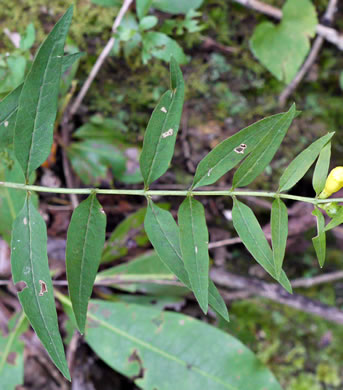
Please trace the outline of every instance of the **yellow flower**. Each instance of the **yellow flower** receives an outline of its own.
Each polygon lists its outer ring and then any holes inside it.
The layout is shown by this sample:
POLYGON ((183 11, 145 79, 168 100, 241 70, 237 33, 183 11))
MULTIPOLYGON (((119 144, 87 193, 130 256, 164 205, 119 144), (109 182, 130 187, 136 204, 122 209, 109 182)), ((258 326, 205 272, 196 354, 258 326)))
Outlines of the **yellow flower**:
POLYGON ((319 196, 320 199, 325 199, 332 195, 334 193, 340 190, 343 186, 343 166, 338 166, 340 167, 337 167, 332 170, 327 178, 324 189, 319 196))

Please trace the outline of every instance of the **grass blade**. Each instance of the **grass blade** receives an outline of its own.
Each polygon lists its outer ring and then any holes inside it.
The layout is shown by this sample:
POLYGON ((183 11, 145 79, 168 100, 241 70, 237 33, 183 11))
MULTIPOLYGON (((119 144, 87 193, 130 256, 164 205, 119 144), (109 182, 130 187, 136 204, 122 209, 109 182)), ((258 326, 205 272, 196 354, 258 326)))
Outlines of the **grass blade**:
POLYGON ((286 191, 293 187, 306 173, 314 162, 325 145, 330 141, 334 134, 334 131, 320 138, 309 146, 296 157, 289 165, 283 173, 280 179, 280 184, 279 191, 286 191))
POLYGON ((154 111, 149 122, 144 138, 143 148, 140 159, 140 166, 146 189, 154 181, 164 174, 168 168, 174 152, 176 138, 180 123, 184 98, 184 83, 182 73, 175 59, 172 57, 170 66, 171 80, 171 89, 164 94, 154 111))
POLYGON ((62 67, 65 40, 67 35, 73 12, 73 7, 70 7, 64 15, 55 26, 41 46, 32 65, 31 69, 26 78, 20 95, 15 127, 14 148, 16 156, 23 170, 26 179, 28 179, 31 173, 43 163, 49 155, 53 139, 53 131, 57 110, 57 104, 62 67))
POLYGON ((11 257, 12 275, 14 283, 25 282, 26 286, 18 295, 19 299, 24 311, 34 330, 49 354, 52 360, 65 377, 70 380, 70 376, 65 356, 61 337, 59 332, 52 283, 49 269, 47 253, 47 232, 45 223, 42 217, 32 203, 31 196, 27 195, 23 208, 15 220, 13 226, 11 249, 11 257))
POLYGON ((284 113, 275 125, 267 131, 262 139, 249 156, 245 159, 236 172, 233 179, 233 188, 245 186, 251 183, 256 177, 260 175, 271 161, 279 147, 289 128, 296 113, 295 107, 294 103, 286 114, 284 113))
POLYGON ((80 203, 80 205, 74 210, 68 230, 66 249, 66 262, 69 291, 73 309, 78 327, 81 333, 84 333, 88 304, 89 299, 91 295, 102 252, 104 246, 106 229, 106 216, 101 205, 98 201, 95 194, 91 194, 87 199, 80 203))
POLYGON ((273 253, 257 220, 254 214, 250 208, 236 199, 234 199, 234 204, 232 212, 233 224, 240 238, 247 249, 259 264, 289 292, 293 292, 289 281, 284 271, 281 271, 280 277, 278 279, 274 265, 273 253))
POLYGON ((180 206, 178 213, 178 219, 180 230, 180 243, 182 256, 194 294, 205 314, 207 313, 208 305, 208 279, 209 265, 208 242, 209 239, 204 210, 202 204, 189 195, 180 206))
POLYGON ((288 217, 287 208, 284 203, 280 198, 276 198, 273 202, 272 206, 271 217, 271 228, 272 242, 273 254, 274 266, 277 278, 279 278, 282 270, 282 266, 285 254, 288 232, 288 217))

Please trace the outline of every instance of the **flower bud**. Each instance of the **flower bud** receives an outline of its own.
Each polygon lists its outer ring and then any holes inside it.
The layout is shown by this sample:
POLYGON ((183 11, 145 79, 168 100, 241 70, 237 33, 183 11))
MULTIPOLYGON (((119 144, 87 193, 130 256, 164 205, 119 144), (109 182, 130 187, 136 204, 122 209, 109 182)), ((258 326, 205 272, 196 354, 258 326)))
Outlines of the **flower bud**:
POLYGON ((332 170, 327 178, 324 189, 319 196, 320 199, 325 199, 332 195, 334 193, 340 190, 343 186, 343 166, 338 166, 340 167, 337 167, 332 170))

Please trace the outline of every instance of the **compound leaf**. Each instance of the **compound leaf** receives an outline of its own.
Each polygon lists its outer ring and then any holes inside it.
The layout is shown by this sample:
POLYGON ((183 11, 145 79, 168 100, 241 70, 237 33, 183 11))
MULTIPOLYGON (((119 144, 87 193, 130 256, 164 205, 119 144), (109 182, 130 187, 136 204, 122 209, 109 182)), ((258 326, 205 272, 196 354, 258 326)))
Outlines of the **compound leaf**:
POLYGON ((53 139, 53 131, 57 110, 57 104, 61 75, 65 41, 71 20, 74 7, 70 7, 64 15, 55 26, 41 46, 37 54, 25 81, 20 95, 15 127, 14 134, 14 148, 16 156, 23 170, 26 179, 28 179, 31 173, 43 163, 49 155, 53 139))
MULTIPOLYGON (((170 212, 162 209, 149 200, 144 226, 148 237, 160 258, 165 265, 181 282, 185 284, 187 288, 192 289, 188 275, 183 262, 180 245, 180 239, 179 228, 170 212)), ((209 279, 209 286, 208 297, 209 305, 225 319, 229 322, 229 317, 225 303, 219 293, 213 282, 209 279)))
POLYGON ((22 291, 18 293, 19 300, 28 319, 37 335, 46 349, 54 363, 66 378, 70 380, 70 376, 65 355, 61 337, 59 332, 53 291, 53 287, 49 270, 47 251, 47 232, 45 222, 32 202, 31 195, 28 194, 22 210, 18 215, 13 224, 13 228, 11 246, 11 261, 13 283, 24 282, 26 285, 22 291))
POLYGON ((318 156, 322 149, 330 140, 334 136, 334 131, 320 138, 313 143, 299 154, 289 165, 283 173, 280 179, 279 191, 286 191, 293 187, 306 173, 314 162, 318 156))
POLYGON ((271 231, 272 239, 273 257, 275 270, 277 278, 279 278, 282 270, 282 266, 285 254, 288 232, 288 217, 287 208, 283 202, 280 198, 276 198, 273 202, 272 206, 271 219, 271 231))
POLYGON ((202 204, 189 195, 181 204, 178 213, 178 219, 180 231, 180 244, 183 261, 188 274, 192 289, 199 304, 206 315, 208 306, 208 279, 209 265, 208 242, 209 239, 204 210, 202 204))
POLYGON ((104 246, 106 229, 106 216, 101 205, 98 201, 95 194, 91 194, 87 199, 80 203, 80 205, 74 210, 68 230, 66 249, 66 264, 69 292, 73 309, 78 327, 81 333, 84 333, 88 303, 89 299, 91 295, 102 252, 104 246))
POLYGON ((89 320, 86 336, 86 341, 99 357, 115 370, 130 378, 134 378, 135 383, 139 388, 147 390, 155 389, 172 390, 201 390, 205 389, 216 390, 254 390, 258 389, 273 390, 281 390, 280 386, 269 370, 258 360, 254 354, 239 341, 229 334, 198 320, 182 314, 158 310, 147 306, 120 302, 106 302, 92 299, 88 316, 89 320), (172 382, 166 378, 166 372, 173 378, 172 382))
POLYGON ((313 238, 312 239, 313 245, 315 249, 319 263, 320 267, 324 267, 323 266, 325 262, 326 252, 326 244, 325 223, 325 219, 323 215, 320 210, 316 207, 312 213, 316 218, 317 222, 317 236, 313 238))
POLYGON ((233 187, 241 187, 249 184, 261 173, 262 173, 267 166, 271 161, 279 147, 288 129, 289 128, 296 113, 295 106, 293 103, 288 112, 284 113, 274 126, 269 129, 261 140, 256 146, 251 153, 240 166, 236 172, 233 179, 233 187))
POLYGON ((249 154, 250 154, 263 138, 268 131, 274 128, 275 124, 279 121, 283 114, 278 114, 263 119, 243 129, 219 144, 201 160, 197 167, 192 186, 193 189, 201 186, 210 185, 214 183, 221 177, 234 167, 249 154))
POLYGON ((149 122, 144 138, 143 148, 140 159, 140 166, 146 189, 154 181, 164 174, 168 168, 174 152, 175 143, 181 117, 184 98, 184 83, 182 73, 175 59, 171 58, 170 68, 171 76, 171 90, 165 92, 153 113, 149 122))
POLYGON ((293 292, 289 281, 284 271, 281 271, 279 279, 277 276, 274 264, 273 254, 271 249, 260 226, 258 221, 250 208, 235 198, 232 213, 233 224, 240 238, 247 249, 259 264, 289 292, 293 292))

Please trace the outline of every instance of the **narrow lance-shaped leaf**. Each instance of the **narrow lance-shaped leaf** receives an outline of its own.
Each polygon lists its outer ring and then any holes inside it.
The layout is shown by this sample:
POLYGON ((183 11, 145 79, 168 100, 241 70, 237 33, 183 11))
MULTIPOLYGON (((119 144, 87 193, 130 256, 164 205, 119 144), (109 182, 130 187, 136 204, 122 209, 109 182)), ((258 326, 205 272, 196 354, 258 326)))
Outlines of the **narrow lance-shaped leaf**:
POLYGON ((68 230, 66 249, 66 263, 69 292, 74 312, 78 327, 81 333, 84 333, 88 303, 89 299, 91 295, 102 252, 104 246, 106 229, 106 216, 101 205, 98 201, 95 194, 91 194, 87 199, 80 203, 80 205, 74 210, 68 230))
MULTIPOLYGON (((24 84, 23 83, 14 90, 3 99, 0 103, 0 142, 1 146, 7 146, 13 144, 13 136, 15 125, 16 118, 20 95, 24 84)), ((62 62, 62 74, 80 58, 84 53, 73 53, 75 54, 64 55, 62 62)))
POLYGON ((14 148, 16 156, 22 168, 26 178, 45 161, 50 152, 53 139, 53 131, 57 110, 57 104, 60 82, 65 41, 71 20, 74 7, 70 7, 64 15, 55 26, 41 46, 37 54, 25 81, 20 95, 15 127, 14 148))
POLYGON ((282 270, 282 266, 285 254, 288 232, 288 217, 287 208, 283 202, 280 198, 276 198, 273 202, 272 206, 271 219, 271 233, 272 237, 273 257, 275 270, 277 278, 279 278, 282 270))
POLYGON ((331 221, 329 222, 325 228, 325 231, 328 231, 342 224, 343 222, 343 206, 338 206, 338 208, 337 212, 333 217, 331 221))
POLYGON ((295 106, 293 103, 288 112, 284 113, 274 126, 267 131, 262 139, 247 158, 245 159, 236 172, 233 179, 233 188, 245 186, 251 183, 256 177, 260 175, 271 161, 278 149, 289 128, 296 113, 295 106))
POLYGON ((315 168, 312 183, 317 196, 321 193, 325 186, 326 179, 328 175, 329 168, 331 155, 331 142, 328 142, 323 148, 320 153, 315 168))
POLYGON ((281 271, 280 277, 278 279, 274 265, 273 254, 271 249, 260 226, 258 221, 250 208, 236 199, 234 199, 234 204, 232 212, 232 216, 234 227, 246 248, 260 265, 288 291, 291 293, 292 291, 291 285, 284 271, 281 271))
POLYGON ((164 94, 154 111, 149 122, 144 138, 143 148, 140 158, 140 166, 146 189, 154 181, 164 174, 168 168, 174 152, 176 138, 180 123, 184 98, 184 83, 182 73, 175 59, 172 56, 170 65, 171 79, 171 89, 164 94))
POLYGON ((180 244, 183 261, 188 274, 192 289, 198 302, 204 313, 207 313, 208 305, 208 279, 209 265, 208 242, 209 239, 204 210, 202 204, 189 195, 181 204, 178 213, 178 219, 180 230, 180 244))
POLYGON ((275 124, 279 121, 283 114, 276 114, 276 115, 265 118, 245 128, 222 142, 218 145, 201 160, 197 167, 192 186, 193 189, 201 186, 210 185, 216 182, 221 177, 229 171, 252 152, 257 145, 261 142, 267 132, 274 128, 275 124))
POLYGON ((333 136, 335 132, 332 132, 320 138, 309 146, 303 151, 291 162, 282 175, 280 179, 280 191, 287 191, 292 187, 304 176, 316 159, 324 146, 328 143, 333 136))
POLYGON ((28 194, 22 210, 18 215, 13 225, 11 248, 11 257, 12 275, 14 283, 25 282, 26 286, 18 295, 22 307, 34 330, 49 354, 54 363, 66 378, 70 380, 70 376, 65 356, 61 337, 59 332, 52 283, 49 269, 47 253, 47 232, 45 222, 33 204, 30 194, 28 194))
POLYGON ((313 245, 315 249, 319 263, 320 267, 324 267, 323 266, 325 262, 326 252, 326 244, 325 223, 325 219, 323 215, 320 210, 316 207, 312 213, 316 218, 317 220, 317 236, 313 238, 312 239, 313 245))
MULTIPOLYGON (((180 245, 179 228, 176 223, 170 212, 162 209, 149 200, 144 226, 149 239, 155 249, 161 260, 166 266, 187 288, 192 289, 188 275, 185 269, 182 257, 180 245)), ((209 278, 209 286, 208 297, 209 305, 221 315, 224 319, 229 320, 227 309, 225 303, 219 293, 213 282, 209 278)))
POLYGON ((86 334, 86 341, 99 357, 115 370, 130 378, 134 378, 136 385, 140 388, 146 390, 158 389, 171 390, 282 390, 275 378, 269 370, 261 364, 254 354, 239 341, 227 333, 205 323, 179 313, 163 311, 150 307, 122 302, 106 302, 92 299, 89 314, 89 327, 86 334))

